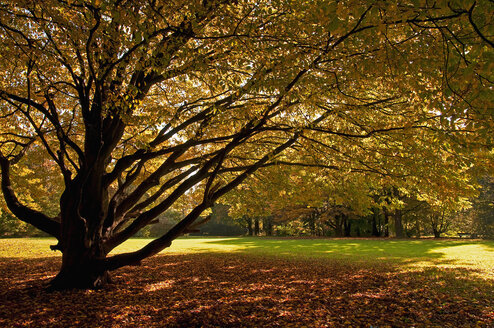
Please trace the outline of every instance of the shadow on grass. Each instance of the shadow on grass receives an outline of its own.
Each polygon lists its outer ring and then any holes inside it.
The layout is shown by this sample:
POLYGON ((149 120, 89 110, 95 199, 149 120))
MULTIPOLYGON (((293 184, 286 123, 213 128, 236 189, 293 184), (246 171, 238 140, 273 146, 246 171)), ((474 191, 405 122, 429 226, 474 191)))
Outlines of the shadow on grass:
POLYGON ((127 267, 114 272, 115 284, 99 291, 75 291, 46 293, 43 288, 58 267, 59 259, 51 258, 14 260, 0 259, 1 284, 0 295, 0 326, 5 327, 301 327, 385 327, 490 327, 494 324, 492 295, 494 288, 492 281, 472 278, 469 273, 450 269, 427 268, 420 272, 404 272, 389 270, 383 267, 370 268, 354 267, 336 262, 327 262, 312 258, 294 261, 283 258, 266 258, 235 254, 209 254, 161 255, 144 261, 142 267, 127 267), (40 271, 48 274, 40 278, 40 271))
POLYGON ((207 241, 206 243, 212 245, 234 245, 239 246, 237 252, 268 256, 297 257, 308 257, 323 258, 331 260, 340 260, 365 264, 387 263, 395 265, 411 265, 420 263, 426 265, 469 265, 473 255, 480 249, 485 257, 478 260, 492 261, 492 265, 494 265, 494 241, 430 240, 403 240, 381 239, 287 239, 265 238, 230 238, 207 241))

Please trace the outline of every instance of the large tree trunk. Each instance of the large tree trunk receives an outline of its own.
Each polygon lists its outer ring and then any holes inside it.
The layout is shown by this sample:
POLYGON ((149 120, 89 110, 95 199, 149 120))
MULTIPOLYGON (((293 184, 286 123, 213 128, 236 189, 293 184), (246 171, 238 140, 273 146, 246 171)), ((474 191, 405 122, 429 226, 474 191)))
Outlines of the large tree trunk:
POLYGON ((394 215, 394 219, 395 233, 397 238, 405 238, 404 230, 403 225, 402 218, 402 214, 401 210, 397 210, 394 215))
POLYGON ((441 217, 438 216, 440 215, 432 214, 430 218, 431 222, 431 227, 433 231, 434 237, 435 238, 441 238, 441 233, 445 232, 443 230, 443 226, 439 222, 441 218, 441 217))
POLYGON ((61 234, 58 245, 53 247, 62 251, 62 263, 60 271, 50 284, 50 288, 56 290, 76 288, 100 288, 109 282, 109 275, 102 265, 102 261, 108 253, 104 246, 103 229, 103 222, 108 212, 103 209, 108 207, 108 191, 102 187, 102 179, 103 173, 95 170, 77 177, 66 188, 60 200, 61 216, 61 234))
POLYGON ((263 228, 266 235, 267 236, 272 236, 273 232, 273 228, 272 217, 265 217, 263 221, 263 228))
POLYGON ((347 237, 351 237, 351 221, 346 217, 343 223, 344 223, 344 236, 347 237))
POLYGON ((418 219, 416 219, 415 228, 416 226, 416 237, 419 238, 421 237, 421 228, 420 223, 418 219))
POLYGON ((245 220, 247 224, 248 236, 253 236, 253 222, 252 218, 248 217, 246 218, 245 219, 245 220))
POLYGON ((315 216, 316 215, 312 214, 308 217, 308 224, 311 236, 316 236, 316 231, 315 216))
POLYGON ((337 237, 343 237, 344 235, 343 231, 344 231, 343 227, 343 223, 342 216, 340 215, 335 215, 335 227, 334 229, 336 238, 337 237))
POLYGON ((50 283, 50 289, 57 290, 62 290, 75 288, 88 289, 100 288, 105 286, 110 280, 108 271, 104 270, 99 264, 102 259, 104 259, 105 255, 93 248, 87 249, 83 246, 79 248, 72 248, 65 251, 62 257, 62 265, 60 271, 50 283))
POLYGON ((385 207, 383 208, 384 222, 384 237, 389 237, 389 213, 387 208, 385 207))
POLYGON ((257 236, 260 234, 260 227, 259 218, 255 218, 254 223, 254 235, 257 236))
POLYGON ((378 228, 378 221, 377 223, 378 218, 378 214, 376 210, 376 209, 373 208, 372 211, 372 236, 376 237, 380 237, 380 232, 378 228))
POLYGON ((50 284, 50 289, 59 290, 77 288, 87 289, 100 288, 109 282, 109 274, 102 264, 102 260, 106 258, 107 253, 103 245, 103 239, 100 233, 90 234, 88 230, 80 220, 74 220, 65 230, 59 245, 54 247, 62 249, 62 263, 60 271, 50 284))

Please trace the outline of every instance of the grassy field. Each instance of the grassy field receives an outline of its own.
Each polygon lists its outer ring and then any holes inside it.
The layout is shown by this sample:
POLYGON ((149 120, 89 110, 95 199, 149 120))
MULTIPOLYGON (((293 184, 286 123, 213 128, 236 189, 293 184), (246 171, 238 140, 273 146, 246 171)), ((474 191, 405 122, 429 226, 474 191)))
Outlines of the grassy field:
MULTIPOLYGON (((44 289, 60 268, 60 254, 49 249, 55 239, 0 239, 0 327, 221 327, 450 327, 494 328, 494 242, 473 240, 315 239, 237 238, 180 238, 162 254, 143 261, 142 266, 121 268, 111 274, 114 282, 103 290, 91 291, 78 290, 50 293, 44 289)), ((150 239, 133 239, 118 247, 114 252, 128 252, 144 246, 150 239)))
MULTIPOLYGON (((202 238, 188 237, 175 240, 170 248, 164 250, 162 254, 228 253, 233 254, 238 253, 256 256, 301 259, 315 258, 324 261, 336 261, 350 264, 367 266, 384 265, 394 265, 405 269, 427 267, 464 268, 482 275, 487 278, 494 278, 494 241, 462 240, 435 240, 431 239, 415 240, 371 239, 286 239, 241 237, 243 238, 202 238)), ((55 240, 48 238, 23 238, 21 239, 0 239, 0 258, 32 258, 60 256, 60 253, 51 251, 49 245, 55 244, 55 240)), ((128 252, 144 246, 151 239, 131 239, 117 248, 114 253, 128 252)))

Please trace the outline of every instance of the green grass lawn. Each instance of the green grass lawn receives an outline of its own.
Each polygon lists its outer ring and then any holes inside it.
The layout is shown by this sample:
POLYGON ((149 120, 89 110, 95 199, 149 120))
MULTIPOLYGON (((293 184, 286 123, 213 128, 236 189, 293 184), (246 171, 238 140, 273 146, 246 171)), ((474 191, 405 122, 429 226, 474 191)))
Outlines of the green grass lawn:
MULTIPOLYGON (((494 241, 462 240, 435 240, 429 239, 419 240, 365 239, 286 239, 241 237, 243 238, 200 238, 191 237, 176 239, 170 248, 163 251, 164 254, 219 253, 241 253, 255 256, 270 257, 286 257, 296 259, 305 259, 316 258, 322 261, 335 261, 358 265, 393 265, 408 269, 420 267, 434 267, 467 268, 487 278, 494 278, 494 241)), ((21 239, 0 239, 0 258, 32 258, 60 256, 60 253, 51 251, 48 246, 55 243, 55 239, 43 238, 23 238, 21 239)), ((114 252, 128 252, 144 246, 151 239, 131 239, 117 248, 114 252)))

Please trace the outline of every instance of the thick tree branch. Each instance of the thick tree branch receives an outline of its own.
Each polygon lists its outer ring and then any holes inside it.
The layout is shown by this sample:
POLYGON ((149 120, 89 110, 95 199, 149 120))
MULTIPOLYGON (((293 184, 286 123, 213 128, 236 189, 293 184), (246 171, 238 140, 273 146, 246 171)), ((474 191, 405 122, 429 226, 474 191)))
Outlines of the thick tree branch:
POLYGON ((214 201, 226 193, 239 185, 248 177, 271 158, 284 150, 296 142, 298 135, 296 135, 284 143, 265 156, 238 176, 225 186, 210 194, 201 204, 197 206, 182 220, 171 229, 163 236, 153 241, 138 251, 116 255, 103 260, 101 264, 106 270, 113 270, 126 265, 137 264, 143 259, 158 253, 165 248, 170 246, 172 241, 178 237, 190 226, 191 226, 204 210, 211 206, 214 201))
POLYGON ((60 238, 60 223, 59 223, 40 212, 34 210, 20 203, 15 194, 12 185, 10 177, 10 162, 2 155, 0 155, 1 181, 1 189, 7 206, 12 213, 19 219, 34 226, 35 227, 53 236, 58 239, 60 238))

